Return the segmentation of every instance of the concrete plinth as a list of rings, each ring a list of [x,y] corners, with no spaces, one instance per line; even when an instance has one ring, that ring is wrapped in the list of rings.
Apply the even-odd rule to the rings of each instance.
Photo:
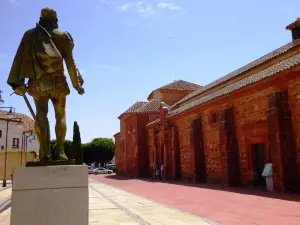
[[[88,210],[89,206],[88,197],[88,171],[87,166],[50,166],[48,167],[32,167],[22,168],[24,167],[15,168],[13,172],[13,181],[11,207],[11,225],[88,225]]]

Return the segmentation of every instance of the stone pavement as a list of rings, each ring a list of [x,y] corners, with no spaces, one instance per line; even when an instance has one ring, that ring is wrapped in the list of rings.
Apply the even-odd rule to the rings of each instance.
[[[167,207],[152,201],[104,184],[94,180],[90,180],[89,185],[89,225],[203,225],[216,224],[196,216]],[[10,225],[10,208],[0,214],[0,225]]]
[[[6,209],[10,206],[11,192],[11,187],[9,184],[6,188],[2,188],[1,186],[0,193],[0,213]]]
[[[132,179],[111,174],[112,175],[90,175],[91,178],[101,181],[101,182],[134,194],[171,207],[217,222],[223,225],[252,225],[256,224],[263,225],[300,225],[300,194],[276,193],[272,193],[256,188],[236,187],[232,188],[211,184],[198,184],[194,185],[189,182],[180,181],[166,182],[154,181],[147,179],[143,180],[137,179]]]

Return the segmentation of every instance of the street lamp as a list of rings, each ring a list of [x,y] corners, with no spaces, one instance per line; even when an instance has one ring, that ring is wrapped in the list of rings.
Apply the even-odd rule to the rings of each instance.
[[[27,146],[28,142],[28,138],[33,137],[31,140],[35,140],[36,138],[35,133],[34,135],[32,131],[29,135],[26,135],[26,132],[23,132],[24,136],[24,141],[25,141],[24,145],[25,159],[25,164],[27,161],[27,149],[28,151]]]
[[[8,114],[7,112],[7,116],[9,119],[13,118],[13,114],[12,107],[8,107],[10,108]],[[1,108],[2,108],[2,107],[1,106]],[[4,107],[3,106],[3,108],[4,108]]]
[[[13,119],[14,111],[15,111],[13,107],[0,107],[0,109],[9,109],[8,113],[7,114],[7,118],[0,118],[0,120],[5,121],[6,121],[6,139],[5,150],[4,167],[4,172],[3,183],[2,187],[6,187],[7,185],[6,179],[7,155],[8,136],[8,128],[9,122],[16,122],[18,123],[18,127],[19,127],[24,124],[23,123],[21,119]],[[4,102],[4,101],[1,96],[2,91],[0,91],[0,104],[3,104]]]
[[[22,119],[21,121],[21,117],[20,119],[12,119],[6,118],[8,119],[1,119],[0,117],[0,120],[2,120],[6,121],[6,138],[5,151],[4,168],[4,172],[3,183],[2,187],[6,187],[7,186],[6,183],[6,177],[7,161],[7,154],[8,138],[8,132],[9,122],[17,122],[17,124],[23,124]]]

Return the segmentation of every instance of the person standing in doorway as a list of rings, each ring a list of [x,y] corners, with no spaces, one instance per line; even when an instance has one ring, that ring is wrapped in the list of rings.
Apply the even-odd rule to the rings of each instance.
[[[160,170],[158,165],[157,165],[155,173],[155,179],[158,180],[160,179],[160,175],[159,177],[160,173]]]
[[[164,180],[164,165],[162,164],[160,168],[161,172],[160,170],[161,174],[161,178],[163,182]]]

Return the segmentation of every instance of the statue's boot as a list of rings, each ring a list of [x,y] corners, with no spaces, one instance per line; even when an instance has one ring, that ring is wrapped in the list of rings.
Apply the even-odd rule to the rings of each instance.
[[[51,159],[51,154],[45,154],[41,156],[40,157],[40,161],[50,161]]]
[[[50,147],[50,140],[49,127],[49,123],[47,119],[46,124],[46,126],[40,126],[40,123],[37,121],[35,121],[35,130],[38,138],[39,144],[40,142],[39,157],[40,161],[49,161],[52,159]],[[46,137],[40,134],[42,129],[43,133],[46,133]]]
[[[61,148],[57,148],[56,146],[55,153],[53,156],[53,160],[67,161],[68,159],[68,158],[65,153],[64,151],[65,150]]]
[[[58,160],[60,160],[64,161],[68,160],[68,158],[64,152],[65,151],[61,152],[58,156]]]

